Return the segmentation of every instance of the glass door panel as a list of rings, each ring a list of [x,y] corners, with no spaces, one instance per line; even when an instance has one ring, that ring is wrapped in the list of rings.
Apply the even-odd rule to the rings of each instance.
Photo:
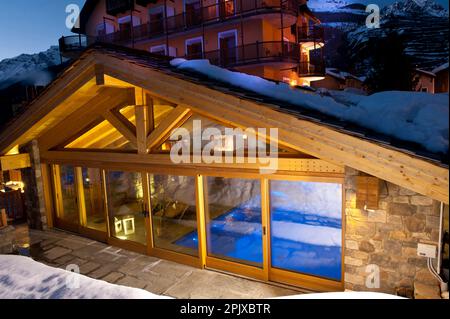
[[[75,178],[75,168],[72,166],[65,165],[56,166],[56,180],[57,186],[59,183],[60,203],[58,213],[58,218],[65,222],[73,224],[79,224],[79,214],[77,198]]]
[[[106,171],[106,179],[108,203],[108,212],[110,223],[111,236],[123,240],[131,241],[146,245],[146,227],[145,218],[143,214],[144,208],[143,192],[142,177],[140,173],[119,171]]]
[[[189,176],[155,175],[149,175],[152,210],[152,218],[153,238],[155,247],[193,256],[198,256],[198,237],[197,224],[196,201],[196,192],[195,194],[196,182],[195,177]]]
[[[205,203],[207,247],[208,256],[257,267],[263,268],[263,261],[262,224],[261,200],[261,191],[260,180],[252,179],[243,179],[216,177],[206,177],[205,192]]]
[[[95,168],[82,168],[83,188],[85,205],[86,215],[86,227],[90,229],[106,232],[106,225],[104,200],[102,184],[102,170]]]
[[[270,184],[271,226],[271,267],[294,272],[321,277],[338,281],[341,281],[342,243],[342,184],[293,181],[278,181],[272,180]]]

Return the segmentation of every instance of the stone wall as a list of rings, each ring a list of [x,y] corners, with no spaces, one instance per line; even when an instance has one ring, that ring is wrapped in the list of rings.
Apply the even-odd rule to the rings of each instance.
[[[380,180],[380,188],[379,209],[374,211],[367,211],[356,209],[356,186],[356,176],[361,175],[359,171],[347,168],[345,181],[346,197],[346,225],[344,249],[345,263],[345,288],[360,291],[375,291],[412,297],[415,287],[416,297],[422,297],[439,298],[439,288],[437,280],[428,271],[426,258],[417,256],[417,243],[424,243],[438,245],[439,231],[439,219],[440,203],[429,198],[393,184]],[[367,265],[375,265],[379,267],[380,273],[380,289],[367,288],[366,281],[370,276],[370,270]]]
[[[9,254],[13,252],[13,246],[15,238],[15,234],[14,227],[10,226],[3,226],[5,227],[0,227],[0,254]]]
[[[20,148],[20,153],[30,153],[31,167],[21,170],[22,178],[25,185],[25,204],[28,224],[31,229],[46,230],[47,228],[47,219],[45,205],[44,193],[42,176],[39,150],[37,142],[35,140]]]

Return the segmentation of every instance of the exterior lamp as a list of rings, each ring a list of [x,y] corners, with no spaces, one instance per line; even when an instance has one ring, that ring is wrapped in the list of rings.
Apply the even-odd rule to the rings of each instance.
[[[370,211],[377,210],[379,206],[378,207],[379,197],[379,179],[375,177],[367,176],[356,176],[356,208],[361,209],[366,211]]]

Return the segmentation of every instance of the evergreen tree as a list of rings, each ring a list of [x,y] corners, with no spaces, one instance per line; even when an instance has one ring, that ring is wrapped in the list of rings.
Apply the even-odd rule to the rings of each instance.
[[[391,32],[386,37],[380,38],[371,38],[366,52],[369,58],[371,68],[367,77],[366,83],[370,91],[375,92],[396,90],[403,91],[411,91],[416,87],[417,81],[414,64],[409,56],[405,52],[405,41],[404,37],[396,32]]]

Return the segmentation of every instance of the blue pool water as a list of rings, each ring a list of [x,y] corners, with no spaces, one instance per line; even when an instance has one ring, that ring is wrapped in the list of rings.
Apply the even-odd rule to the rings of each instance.
[[[298,212],[278,210],[280,211],[272,211],[272,231],[274,235],[271,242],[271,261],[272,267],[317,276],[338,280],[341,280],[341,242],[329,245],[327,230],[331,230],[336,234],[340,234],[342,225],[341,220],[337,219],[302,214]],[[208,254],[220,258],[230,259],[262,267],[263,258],[262,245],[261,215],[260,211],[237,208],[218,217],[207,225]],[[319,226],[314,236],[319,238],[313,241],[317,244],[307,243],[312,241],[302,235],[296,241],[284,233],[290,233],[291,227],[301,228],[305,226],[309,228]],[[177,240],[174,244],[193,249],[198,249],[198,235],[196,231]],[[276,227],[281,228],[276,231]],[[294,239],[296,238],[294,230]]]

